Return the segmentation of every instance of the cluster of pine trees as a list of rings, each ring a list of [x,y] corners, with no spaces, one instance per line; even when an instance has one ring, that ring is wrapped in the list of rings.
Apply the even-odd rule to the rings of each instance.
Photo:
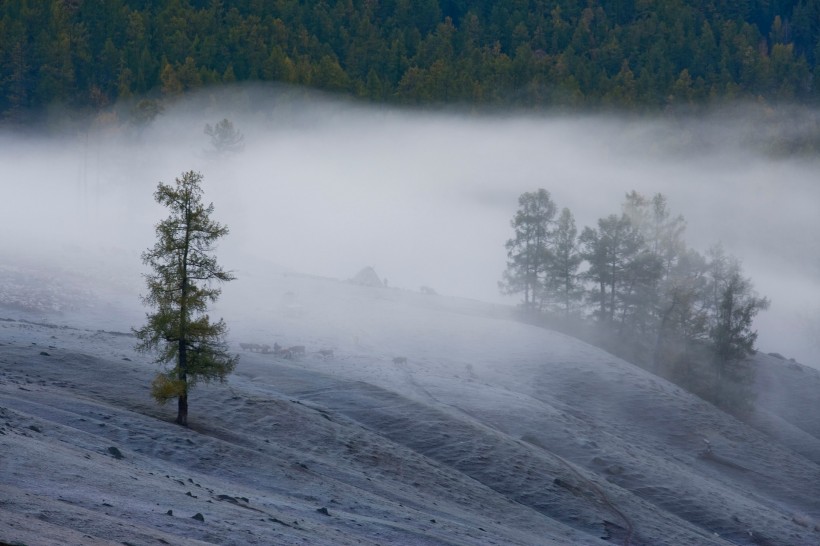
[[[125,96],[173,95],[205,85],[238,81],[278,81],[338,92],[372,100],[410,103],[455,102],[528,106],[601,105],[662,107],[736,97],[811,100],[819,93],[813,83],[820,50],[820,4],[806,0],[716,0],[645,2],[638,0],[477,0],[320,0],[237,1],[207,0],[24,0],[0,3],[0,113],[17,120],[56,104],[97,109]]]
[[[758,296],[737,259],[726,254],[720,245],[713,246],[704,256],[686,245],[684,238],[686,224],[683,216],[671,214],[666,197],[659,193],[650,198],[633,191],[627,194],[621,212],[599,219],[596,227],[586,227],[579,233],[570,209],[558,210],[548,191],[541,189],[520,195],[519,208],[511,222],[515,235],[506,243],[508,266],[499,285],[503,292],[523,295],[522,308],[528,319],[545,320],[554,326],[570,328],[621,356],[667,378],[723,408],[741,414],[751,411],[754,400],[750,389],[754,374],[747,359],[753,352],[757,334],[752,328],[753,317],[768,306],[768,300]]]

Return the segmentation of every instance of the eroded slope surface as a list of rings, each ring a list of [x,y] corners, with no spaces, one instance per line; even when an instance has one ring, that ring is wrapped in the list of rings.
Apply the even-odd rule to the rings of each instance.
[[[575,339],[510,321],[504,309],[474,302],[297,276],[282,276],[244,312],[226,309],[233,345],[243,358],[227,385],[200,386],[192,393],[189,431],[173,424],[173,407],[155,407],[147,392],[156,367],[134,351],[131,336],[102,331],[81,315],[45,315],[35,325],[9,309],[0,329],[0,540],[30,544],[174,544],[197,543],[240,544],[820,544],[819,515],[816,420],[767,401],[765,423],[751,428],[661,379]],[[303,346],[306,352],[288,359],[271,352],[243,351],[240,345]],[[791,382],[770,362],[769,381]]]

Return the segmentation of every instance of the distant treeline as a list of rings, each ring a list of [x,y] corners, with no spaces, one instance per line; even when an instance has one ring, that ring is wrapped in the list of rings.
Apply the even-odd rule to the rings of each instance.
[[[508,266],[499,285],[503,292],[522,295],[521,308],[525,319],[554,327],[586,339],[671,380],[723,408],[741,415],[752,411],[754,372],[747,358],[754,354],[757,332],[753,330],[753,318],[770,303],[757,295],[751,280],[744,276],[740,262],[726,253],[720,245],[712,246],[705,256],[687,246],[684,237],[686,222],[682,216],[672,214],[662,193],[648,198],[634,191],[628,193],[619,213],[600,218],[595,227],[586,227],[579,233],[570,209],[558,210],[547,190],[523,193],[511,224],[515,235],[506,243]]]
[[[383,102],[408,103],[458,103],[541,108],[558,105],[651,108],[703,103],[735,98],[810,101],[820,96],[814,77],[820,52],[820,3],[808,0],[713,0],[648,2],[640,0],[324,0],[233,1],[207,0],[19,0],[0,3],[0,114],[19,121],[56,105],[97,110],[122,97],[177,94],[209,84],[242,81],[286,82]]]

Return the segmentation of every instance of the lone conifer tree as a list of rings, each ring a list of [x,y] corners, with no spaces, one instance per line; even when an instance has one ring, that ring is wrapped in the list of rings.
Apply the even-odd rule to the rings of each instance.
[[[152,396],[161,404],[174,398],[178,399],[177,423],[187,427],[188,390],[199,381],[224,380],[235,367],[239,357],[228,353],[225,340],[226,326],[223,320],[212,322],[206,312],[208,303],[216,300],[222,290],[214,284],[234,280],[233,276],[218,265],[213,253],[216,241],[228,233],[228,228],[212,220],[213,204],[202,205],[201,173],[190,171],[176,179],[176,186],[159,183],[154,196],[156,201],[170,209],[170,216],[156,225],[157,243],[142,254],[142,261],[153,270],[145,275],[148,291],[142,302],[155,310],[146,314],[147,324],[134,332],[139,340],[137,349],[143,352],[157,352],[156,362],[162,364],[174,362],[174,366],[158,374],[152,384]]]

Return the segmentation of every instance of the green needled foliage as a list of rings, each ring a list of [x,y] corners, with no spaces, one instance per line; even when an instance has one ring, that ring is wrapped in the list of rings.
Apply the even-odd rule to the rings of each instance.
[[[155,311],[146,314],[147,324],[134,332],[139,340],[137,350],[156,353],[156,362],[164,365],[172,362],[174,366],[160,373],[152,383],[152,395],[161,404],[174,398],[178,399],[177,423],[187,427],[188,392],[197,382],[224,381],[236,366],[239,357],[229,354],[224,339],[227,328],[222,318],[213,323],[207,313],[208,304],[215,302],[221,292],[217,284],[235,279],[219,266],[213,253],[217,241],[228,233],[228,228],[212,220],[213,205],[202,205],[201,173],[189,171],[175,180],[175,186],[159,183],[154,196],[156,201],[170,210],[170,216],[156,225],[157,243],[142,254],[142,261],[152,269],[145,275],[148,291],[142,300]]]
[[[662,2],[562,0],[547,2],[495,0],[403,0],[328,2],[293,0],[243,2],[160,0],[141,2],[120,0],[94,1],[43,0],[0,4],[0,121],[24,124],[42,116],[59,122],[56,106],[102,112],[122,99],[161,97],[168,100],[201,87],[242,82],[281,82],[379,102],[402,104],[444,104],[526,108],[618,108],[649,111],[682,110],[739,99],[770,104],[801,102],[812,104],[819,101],[820,3],[807,0],[761,0],[692,2],[668,0]]]

